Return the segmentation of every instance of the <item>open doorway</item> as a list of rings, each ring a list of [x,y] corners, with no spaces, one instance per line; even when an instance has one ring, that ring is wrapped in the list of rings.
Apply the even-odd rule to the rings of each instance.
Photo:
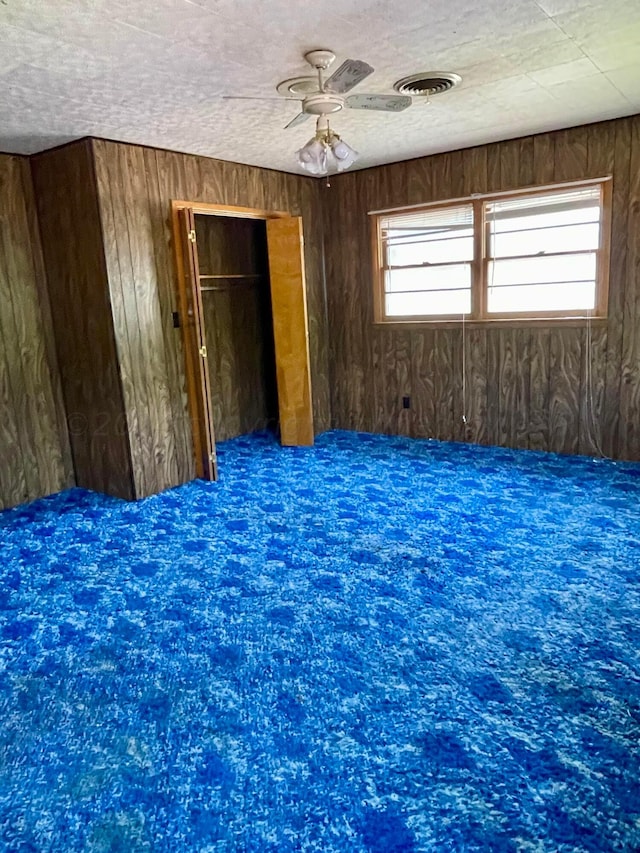
[[[285,445],[313,445],[314,436],[311,395],[308,332],[301,219],[284,213],[173,201],[172,209],[180,307],[180,323],[183,333],[189,411],[192,424],[197,475],[209,479],[217,479],[216,442],[259,430],[272,429]]]

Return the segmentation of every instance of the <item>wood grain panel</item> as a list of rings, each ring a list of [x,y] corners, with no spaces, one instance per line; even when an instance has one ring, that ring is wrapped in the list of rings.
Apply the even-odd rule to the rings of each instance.
[[[589,349],[585,326],[488,326],[468,332],[467,343],[474,356],[466,365],[468,440],[563,452],[596,452],[599,444],[608,456],[634,458],[640,453],[640,376],[640,318],[638,191],[639,116],[406,161],[402,170],[385,166],[332,178],[331,197],[325,207],[325,249],[329,316],[334,425],[345,428],[388,429],[397,421],[397,389],[406,382],[404,362],[395,362],[402,379],[382,372],[382,365],[393,364],[394,348],[370,320],[372,286],[371,253],[364,227],[368,211],[425,202],[457,198],[476,192],[488,192],[613,175],[613,234],[608,323],[594,322]],[[410,336],[413,434],[461,439],[461,328],[397,326]],[[587,348],[590,352],[590,383],[586,382]]]
[[[366,416],[373,431],[385,434],[393,433],[393,422],[397,409],[396,396],[395,357],[393,342],[393,331],[388,328],[375,328],[373,332],[371,344],[373,377],[373,410],[368,406]]]
[[[406,186],[406,204],[410,205],[428,203],[434,199],[433,178],[433,158],[421,158],[407,163]]]
[[[488,444],[487,414],[487,329],[470,329],[465,331],[466,337],[465,347],[466,365],[465,401],[466,423],[463,436],[464,440],[482,444]]]
[[[500,347],[500,332],[496,329],[488,329],[487,334],[487,348],[486,373],[487,395],[487,440],[490,445],[500,445],[500,376],[501,370]]]
[[[588,173],[587,164],[588,142],[589,128],[571,128],[573,129],[558,131],[555,136],[554,180],[558,182],[577,180],[583,179]]]
[[[552,448],[560,453],[573,454],[578,453],[579,443],[580,404],[582,389],[582,329],[567,328],[569,329],[552,329],[550,337],[549,366],[549,433],[552,440]]]
[[[152,494],[178,482],[175,433],[166,361],[164,325],[161,311],[152,217],[149,204],[150,192],[147,182],[147,165],[144,159],[144,150],[133,146],[118,146],[107,164],[97,155],[98,173],[107,165],[108,184],[101,183],[101,205],[110,207],[115,235],[116,255],[109,254],[109,281],[114,300],[114,315],[120,366],[128,418],[134,414],[139,441],[132,441],[131,448],[137,498]],[[151,180],[157,173],[150,169]]]
[[[146,201],[146,193],[140,193],[140,173],[136,168],[128,148],[118,148],[108,165],[107,175],[101,176],[100,159],[96,161],[100,191],[100,199],[103,223],[110,216],[113,230],[111,240],[116,251],[107,255],[111,296],[119,366],[128,421],[135,493],[138,498],[155,493],[158,489],[157,472],[153,464],[153,445],[155,434],[146,359],[142,352],[145,346],[143,329],[149,320],[144,317],[146,302],[141,291],[147,280],[144,267],[145,260],[140,242],[145,239],[148,216],[140,221],[129,208],[130,201],[138,208],[141,201]],[[129,181],[135,182],[136,192],[129,194]]]
[[[317,434],[331,428],[331,397],[329,373],[329,344],[327,304],[324,263],[324,231],[323,206],[326,194],[332,190],[309,179],[287,175],[279,208],[303,217],[304,231],[305,278],[307,287],[307,307],[310,361],[312,372],[312,386],[314,427]],[[265,190],[265,195],[269,184],[261,184]],[[292,203],[292,196],[297,200]]]
[[[456,381],[456,369],[457,363],[455,348],[461,341],[461,336],[454,337],[451,330],[440,329],[435,332],[434,365],[434,372],[436,423],[436,437],[442,440],[456,440],[457,431],[456,414],[461,412],[460,400],[454,400],[459,387]]]
[[[403,408],[403,396],[411,397],[411,334],[403,329],[395,330],[382,327],[374,330],[373,345],[374,391],[374,405],[373,430],[387,434],[410,435],[412,430],[411,417],[411,410]]]
[[[241,434],[240,421],[240,405],[235,377],[236,371],[231,300],[232,296],[229,290],[217,292],[203,292],[202,299],[206,332],[214,428],[216,440],[221,441]]]
[[[530,375],[531,371],[530,336],[530,330],[526,328],[514,329],[514,354],[515,368],[514,383],[515,387],[514,396],[513,446],[522,449],[527,449],[529,445],[529,423],[530,419],[529,404]]]
[[[409,331],[402,329],[396,333],[394,342],[395,346],[395,374],[397,379],[395,404],[397,415],[397,425],[394,432],[401,435],[410,436],[413,430],[412,417],[412,410],[403,406],[403,397],[412,397],[411,380],[411,335]]]
[[[607,329],[599,326],[584,329],[581,343],[583,351],[583,366],[582,387],[580,399],[579,453],[598,457],[604,454],[602,427],[605,384],[605,373],[607,349]]]
[[[493,143],[487,147],[487,179],[488,191],[501,188],[501,147],[499,143]]]
[[[48,297],[45,284],[40,243],[34,211],[33,193],[28,161],[24,158],[0,155],[0,398],[2,402],[0,435],[0,509],[59,490],[73,483],[66,422],[61,416],[61,393],[56,355],[54,351]]]
[[[42,323],[41,329],[44,345],[46,361],[50,368],[51,389],[55,405],[57,441],[59,439],[63,475],[62,483],[65,488],[76,484],[68,432],[66,413],[58,363],[47,279],[42,252],[38,219],[30,163],[25,157],[20,161],[27,227],[31,238],[31,256],[36,286],[36,298]],[[55,492],[60,486],[56,468],[58,459],[54,448],[47,451],[45,442],[45,450],[52,466],[53,478],[47,488]],[[48,381],[43,377],[44,388],[41,393],[43,399],[48,399],[46,387]],[[48,428],[43,423],[43,430]],[[43,421],[47,418],[43,414]]]
[[[627,219],[627,233],[629,237],[627,248],[627,265],[624,295],[623,329],[620,378],[620,443],[621,455],[628,459],[640,459],[640,120],[637,116],[631,123],[630,132],[630,154],[629,189]]]
[[[371,290],[366,294],[362,294],[350,303],[349,307],[354,319],[354,324],[350,331],[351,343],[351,357],[356,370],[348,389],[351,407],[357,414],[355,425],[357,429],[367,429],[371,419],[372,396],[366,393],[366,387],[376,378],[372,374],[371,349],[368,343],[368,331],[373,319],[373,296]],[[370,248],[371,224],[366,212],[377,206],[393,206],[397,204],[398,195],[393,193],[387,173],[380,186],[378,175],[375,170],[366,170],[361,179],[357,181],[355,194],[356,216],[350,219],[350,231],[346,232],[354,235],[355,245],[364,245],[366,241]],[[357,266],[359,275],[373,276],[371,247],[366,254],[355,253],[351,263]],[[386,413],[390,418],[395,409]],[[403,181],[407,178],[403,172]]]
[[[29,496],[20,441],[20,431],[18,414],[14,400],[16,382],[13,369],[14,355],[11,339],[6,345],[4,332],[5,320],[3,315],[0,327],[0,401],[3,415],[0,419],[0,451],[2,457],[0,467],[0,508],[4,509],[28,500]],[[3,306],[10,305],[5,300],[7,296],[4,271],[0,267],[0,296]],[[6,319],[13,319],[5,309]]]
[[[435,349],[435,330],[429,329],[417,330],[411,334],[411,377],[413,424],[413,436],[420,438],[434,438],[437,433],[437,424],[435,398],[435,376],[434,371]]]
[[[535,171],[534,165],[535,159],[534,145],[536,141],[534,137],[519,139],[518,167],[518,187],[529,187],[536,184]]]
[[[500,189],[506,190],[519,188],[520,174],[520,140],[516,139],[500,143]]]
[[[615,139],[613,154],[613,189],[610,278],[608,317],[608,336],[605,372],[605,393],[603,419],[603,450],[606,455],[619,456],[622,446],[620,438],[620,400],[622,375],[622,347],[625,322],[624,305],[627,280],[627,259],[629,238],[638,239],[628,234],[628,215],[630,199],[630,153],[633,119],[624,119],[614,123]]]
[[[551,333],[549,329],[534,328],[530,330],[529,343],[530,364],[529,387],[529,412],[528,437],[529,449],[544,451],[552,449],[549,430],[549,386],[550,364],[550,339]]]
[[[484,193],[488,191],[488,182],[487,147],[483,146],[469,149],[462,152],[463,158],[463,175],[464,179],[463,192],[463,196],[469,196],[475,193]]]
[[[302,220],[298,217],[267,220],[267,235],[271,297],[281,442],[285,445],[313,445],[314,435],[309,363],[308,333],[304,270],[302,260]]]
[[[498,444],[508,446],[514,446],[514,420],[516,412],[516,359],[517,355],[515,346],[516,330],[511,328],[499,329],[499,380],[498,401],[499,405],[498,426]]]
[[[135,497],[133,474],[127,432],[127,419],[118,366],[101,224],[91,146],[87,140],[32,157],[31,162],[50,297],[58,360],[68,420],[74,467],[78,485],[128,499]]]
[[[184,358],[181,335],[174,323],[174,312],[178,311],[173,264],[171,258],[172,246],[167,231],[169,216],[164,201],[170,189],[183,183],[183,173],[181,169],[181,157],[152,149],[143,149],[147,180],[149,211],[153,244],[153,256],[157,281],[168,395],[170,400],[171,422],[175,447],[175,477],[178,482],[190,481],[195,475],[191,445],[191,436],[186,397],[181,388],[181,375]]]
[[[372,403],[374,399],[372,358],[369,340],[367,319],[361,304],[369,305],[371,294],[353,286],[357,280],[367,280],[367,270],[371,270],[368,240],[366,256],[354,247],[363,245],[365,231],[369,226],[367,212],[367,200],[360,176],[351,174],[332,181],[331,195],[327,200],[325,223],[327,244],[325,255],[333,265],[332,274],[336,283],[337,302],[330,304],[329,325],[332,330],[334,392],[331,406],[337,406],[344,415],[340,422],[347,429],[370,429]],[[346,245],[341,242],[343,234],[358,235]],[[344,249],[335,251],[334,247],[342,244]],[[359,190],[356,196],[356,185]]]
[[[264,237],[262,243],[256,235],[261,224],[264,232],[264,224],[260,221],[235,217],[196,215],[196,232],[201,275],[220,274],[257,274],[264,273],[266,260],[266,251]]]
[[[534,185],[546,185],[554,182],[554,175],[556,155],[556,135],[548,133],[536,135],[533,139],[533,181]]]

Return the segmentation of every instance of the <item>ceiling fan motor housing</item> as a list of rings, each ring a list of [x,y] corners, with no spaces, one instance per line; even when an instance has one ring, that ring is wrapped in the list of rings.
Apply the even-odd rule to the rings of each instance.
[[[334,113],[340,111],[344,105],[344,100],[342,97],[328,93],[320,93],[306,97],[303,102],[303,112],[314,115],[324,115]]]

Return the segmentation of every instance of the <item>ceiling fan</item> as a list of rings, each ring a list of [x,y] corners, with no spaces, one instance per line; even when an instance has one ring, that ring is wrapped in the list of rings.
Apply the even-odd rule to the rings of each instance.
[[[375,70],[364,61],[347,59],[325,80],[324,74],[337,58],[334,52],[324,49],[315,49],[304,54],[305,61],[315,70],[317,77],[308,76],[289,79],[278,84],[277,90],[286,99],[301,102],[301,111],[286,125],[285,129],[297,126],[313,115],[317,117],[316,134],[297,154],[298,164],[313,174],[326,174],[332,160],[340,172],[354,163],[358,155],[329,126],[329,116],[346,108],[352,109],[400,112],[411,106],[412,98],[406,95],[358,94],[346,95]],[[255,96],[223,96],[228,99],[247,99],[266,100]]]
[[[344,108],[395,112],[399,112],[409,107],[412,102],[411,96],[401,95],[359,94],[345,96],[354,88],[375,71],[370,65],[360,60],[347,59],[325,80],[323,75],[335,61],[336,55],[331,50],[317,49],[304,54],[305,61],[317,72],[317,80],[313,77],[300,77],[282,81],[277,87],[277,91],[289,100],[299,101],[302,105],[301,112],[286,125],[285,129],[297,126],[311,116],[323,116],[338,112]],[[265,100],[259,97],[223,96],[227,99],[248,99]]]

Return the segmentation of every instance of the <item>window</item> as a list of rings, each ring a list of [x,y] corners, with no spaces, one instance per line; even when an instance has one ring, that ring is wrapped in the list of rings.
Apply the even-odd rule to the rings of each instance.
[[[471,320],[541,319],[605,315],[608,266],[610,180],[543,191],[487,196],[410,211],[375,215],[377,266],[376,299],[376,321],[381,322],[460,320],[462,315]]]

